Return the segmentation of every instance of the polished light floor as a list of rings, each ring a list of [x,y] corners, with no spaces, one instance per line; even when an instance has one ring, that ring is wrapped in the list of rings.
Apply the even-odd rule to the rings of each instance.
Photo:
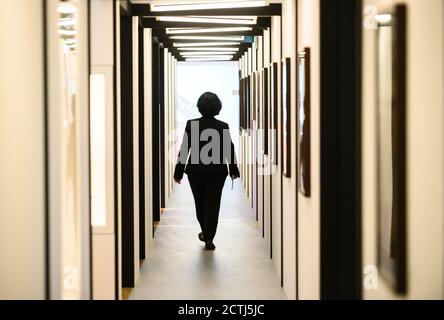
[[[231,190],[231,180],[227,179],[222,200],[222,205],[218,231],[214,242],[217,249],[213,252],[204,251],[204,244],[198,240],[197,235],[200,231],[195,216],[193,199],[186,177],[181,185],[175,185],[172,196],[157,228],[148,259],[143,264],[140,277],[135,288],[130,295],[130,299],[150,299],[157,300],[178,299],[214,300],[227,299],[235,300],[248,299],[257,300],[261,299],[268,300],[287,299],[280,285],[280,281],[275,267],[270,259],[267,244],[262,238],[257,224],[249,208],[249,202],[244,194],[240,180],[236,180],[234,190]]]

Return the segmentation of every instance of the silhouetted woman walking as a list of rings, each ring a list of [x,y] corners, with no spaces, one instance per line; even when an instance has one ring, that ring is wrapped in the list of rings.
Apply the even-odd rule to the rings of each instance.
[[[220,112],[222,108],[222,103],[215,93],[206,92],[199,98],[197,106],[202,117],[197,119],[189,120],[186,125],[184,136],[175,170],[174,177],[175,182],[180,184],[184,174],[187,173],[195,203],[197,218],[202,231],[198,236],[200,240],[204,242],[206,250],[214,250],[215,246],[213,242],[216,233],[218,221],[222,192],[228,173],[232,179],[240,178],[234,147],[231,138],[228,124],[215,118]]]

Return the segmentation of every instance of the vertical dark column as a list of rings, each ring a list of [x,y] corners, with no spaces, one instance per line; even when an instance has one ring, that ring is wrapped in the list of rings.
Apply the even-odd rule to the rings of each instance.
[[[139,26],[138,31],[139,55],[139,96],[139,243],[140,259],[144,261],[146,249],[145,246],[146,232],[145,209],[145,123],[144,119],[145,113],[144,92],[145,88],[144,69],[144,30],[143,26]]]
[[[164,85],[165,74],[164,65],[164,51],[160,47],[159,56],[159,99],[160,121],[160,153],[160,180],[161,208],[165,208],[166,203],[165,198],[165,182],[166,184],[165,175],[165,133],[164,135],[165,125],[164,121],[165,115],[165,107],[164,96],[165,98]],[[160,213],[159,216],[156,221],[160,221]]]
[[[159,109],[160,104],[159,95],[160,71],[159,52],[160,48],[157,42],[153,41],[152,46],[152,148],[153,152],[152,153],[152,197],[153,201],[152,205],[153,211],[153,221],[160,221],[160,194],[161,190],[160,175],[160,160],[159,156],[160,144],[160,121],[161,121]]]
[[[321,7],[321,299],[360,299],[362,294],[361,267],[361,112],[361,33],[362,0],[321,0]]]
[[[133,287],[134,285],[134,221],[134,176],[133,129],[133,76],[132,69],[133,65],[132,56],[132,16],[121,16],[120,36],[121,46],[121,110],[121,179],[122,224],[121,226],[122,236],[122,287]]]

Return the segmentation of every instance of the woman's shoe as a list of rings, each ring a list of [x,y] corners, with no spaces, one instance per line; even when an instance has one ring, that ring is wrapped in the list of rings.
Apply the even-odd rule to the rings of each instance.
[[[205,242],[205,239],[203,233],[202,232],[198,234],[198,237],[200,241]]]
[[[206,250],[212,251],[215,250],[216,247],[215,246],[213,242],[211,241],[207,241],[206,243],[205,241],[205,246]]]

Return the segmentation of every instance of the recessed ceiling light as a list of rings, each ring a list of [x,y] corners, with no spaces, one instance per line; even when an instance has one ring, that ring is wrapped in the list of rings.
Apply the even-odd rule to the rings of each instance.
[[[228,27],[226,28],[166,28],[166,33],[169,34],[191,34],[208,33],[212,33],[233,32],[239,32],[252,31],[252,27]]]
[[[57,10],[58,13],[67,14],[72,14],[77,12],[77,9],[75,5],[71,3],[62,3],[58,5]]]
[[[71,36],[77,35],[77,31],[75,30],[69,30],[59,29],[58,32],[58,34],[62,35]]]
[[[155,18],[159,21],[168,22],[180,22],[197,23],[220,24],[226,24],[249,25],[254,25],[257,23],[257,19],[255,18],[247,20],[245,19],[238,19],[216,18],[211,18],[189,17],[182,17],[166,16],[164,17],[159,17]]]
[[[63,19],[59,19],[57,24],[59,25],[57,26],[72,26],[77,24],[78,22],[78,20],[73,18],[67,18]]]
[[[228,37],[220,36],[171,36],[170,39],[175,40],[199,40],[206,41],[210,40],[219,41],[244,41],[244,36],[226,36]]]
[[[202,62],[219,61],[230,61],[233,59],[231,58],[223,58],[225,57],[219,58],[214,57],[210,58],[190,58],[184,59],[188,62]]]
[[[210,55],[204,56],[206,55],[194,56],[185,56],[186,59],[191,58],[203,58],[207,59],[219,58],[232,59],[233,57],[233,55],[222,55],[218,54],[220,55]]]
[[[201,51],[203,52],[196,51],[198,52],[181,52],[180,54],[183,56],[200,56],[205,55],[209,56],[220,55],[233,55],[237,53],[235,52],[225,52],[221,51],[217,52],[209,52]]]
[[[178,11],[200,10],[215,9],[239,8],[258,7],[262,7],[267,6],[267,1],[224,1],[221,0],[217,1],[210,2],[178,3],[172,3],[166,4],[156,3],[150,4],[150,10],[153,12]]]
[[[179,51],[220,51],[235,52],[239,51],[239,48],[235,47],[231,48],[217,47],[199,47],[195,48],[178,48]]]
[[[65,39],[65,44],[70,45],[77,43],[77,39],[67,39],[66,41]]]
[[[219,46],[233,46],[240,45],[240,42],[200,42],[202,43],[196,42],[197,43],[192,42],[194,43],[173,43],[173,46],[178,48],[189,47],[200,47]]]

